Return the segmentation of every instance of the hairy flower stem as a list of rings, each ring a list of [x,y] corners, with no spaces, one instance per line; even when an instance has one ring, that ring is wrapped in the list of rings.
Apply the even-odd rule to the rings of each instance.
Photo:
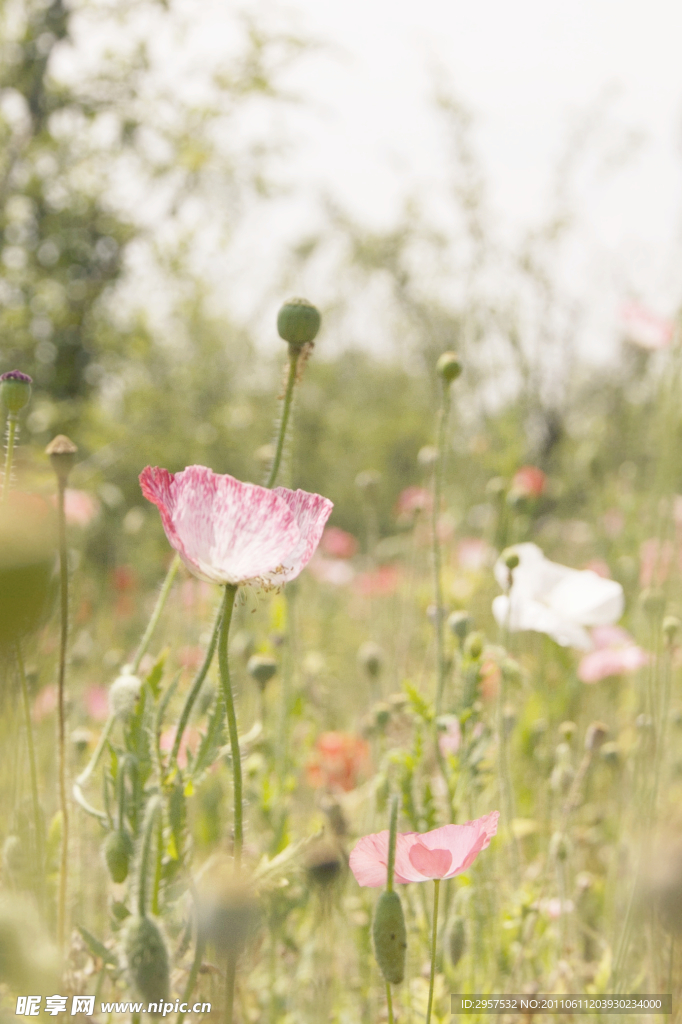
[[[162,586],[154,609],[133,661],[131,669],[133,675],[137,674],[142,660],[149,646],[153,634],[159,621],[181,562],[180,556],[176,554],[172,561]]]
[[[228,662],[228,637],[235,599],[238,586],[227,584],[225,588],[225,592],[221,618],[221,625],[218,642],[218,652],[221,683],[224,695],[232,757],[234,796],[234,861],[236,870],[240,868],[243,839],[243,809],[241,760],[236,716]]]
[[[45,864],[43,826],[39,797],[35,751],[28,687],[21,648],[18,641],[15,646],[15,652],[18,672],[22,694],[22,698],[25,720],[31,789],[35,836],[37,877],[41,905],[44,905],[44,868]]]
[[[441,509],[447,427],[450,408],[450,383],[443,382],[443,394],[438,423],[437,456],[434,468],[432,520],[432,553],[434,592],[436,607],[436,637],[437,687],[435,709],[436,718],[441,713],[446,673],[446,665],[444,639],[444,621],[441,548],[438,533],[438,521]]]
[[[433,922],[432,929],[431,960],[429,990],[426,1019],[426,1024],[430,1024],[433,1001],[436,959],[437,929],[440,879],[434,879],[434,886]]]
[[[69,832],[69,812],[67,794],[65,724],[65,695],[66,657],[68,638],[68,554],[66,536],[65,503],[66,477],[60,476],[58,482],[58,499],[57,503],[60,576],[60,642],[58,672],[58,780],[60,809],[62,817],[61,848],[58,900],[57,931],[57,944],[59,949],[63,951],[66,929],[68,866]]]
[[[392,1000],[392,996],[390,984],[387,980],[385,983],[386,988],[386,992],[388,1015],[388,1024],[394,1024],[394,1020]]]
[[[214,656],[223,615],[222,603],[217,615],[209,644],[205,656],[204,661],[197,674],[186,698],[177,727],[173,746],[170,758],[170,768],[175,767],[184,732],[187,726],[192,709],[198,697]]]
[[[190,1000],[197,981],[203,959],[203,955],[205,947],[205,942],[199,914],[196,905],[196,892],[192,886],[192,892],[195,903],[195,912],[197,933],[196,935],[195,952],[182,998],[182,1002],[188,1004]],[[176,1024],[182,1024],[186,1014],[185,1011],[179,1010],[176,1020]]]
[[[2,504],[6,503],[10,485],[13,459],[14,449],[17,435],[18,415],[10,413],[7,418],[7,441],[2,489]]]
[[[147,880],[149,872],[149,864],[151,853],[152,839],[156,829],[157,820],[161,807],[159,798],[155,796],[151,798],[148,804],[143,828],[142,847],[139,865],[137,896],[138,913],[140,917],[146,917],[147,895]]]
[[[275,453],[266,485],[267,489],[274,487],[280,467],[291,409],[294,390],[296,380],[298,359],[300,350],[290,346],[289,351],[289,369],[277,439]]]

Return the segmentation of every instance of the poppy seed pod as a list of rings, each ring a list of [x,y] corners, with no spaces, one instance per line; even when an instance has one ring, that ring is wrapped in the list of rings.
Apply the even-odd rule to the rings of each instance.
[[[321,316],[317,308],[304,298],[293,298],[284,303],[279,311],[277,319],[277,329],[280,337],[288,343],[292,348],[297,349],[313,342],[318,333],[321,323]]]
[[[264,690],[268,682],[273,678],[277,671],[277,662],[272,657],[258,655],[254,655],[249,658],[247,665],[247,670],[251,676],[258,684],[261,690]]]
[[[103,844],[103,851],[108,870],[113,882],[120,884],[127,878],[131,859],[134,851],[132,839],[128,832],[122,828],[108,834]]]
[[[437,361],[436,366],[437,372],[444,382],[451,383],[459,377],[462,371],[462,365],[459,358],[456,353],[450,351],[442,354]]]
[[[374,915],[373,934],[376,960],[386,981],[392,984],[400,984],[404,977],[407,943],[405,921],[401,901],[396,891],[384,891],[379,898]]]
[[[450,959],[453,967],[456,967],[461,959],[466,947],[466,934],[464,918],[459,914],[453,922],[449,936],[449,949]]]
[[[464,641],[470,630],[472,625],[472,621],[468,613],[460,610],[451,613],[447,621],[448,628],[453,635],[457,636],[461,643]]]
[[[57,435],[46,448],[46,453],[50,458],[53,469],[58,480],[61,484],[65,485],[72,469],[74,464],[77,451],[77,447],[69,438],[64,435]]]
[[[30,402],[32,378],[18,370],[13,370],[0,375],[0,392],[5,406],[9,414],[15,416]]]
[[[127,969],[132,985],[148,1003],[154,1003],[162,1008],[154,1015],[159,1016],[162,1011],[163,1003],[168,1000],[170,985],[170,965],[166,943],[159,927],[151,918],[135,916],[129,923],[125,933],[124,947]]]

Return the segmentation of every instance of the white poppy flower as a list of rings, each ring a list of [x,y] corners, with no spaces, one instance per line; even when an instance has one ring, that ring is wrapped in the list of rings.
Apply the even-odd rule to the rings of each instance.
[[[624,608],[624,597],[621,585],[616,581],[604,578],[590,570],[577,570],[549,561],[537,545],[523,542],[512,549],[519,556],[519,565],[513,570],[511,592],[494,598],[492,608],[494,616],[499,625],[514,631],[530,630],[545,633],[562,646],[569,646],[584,650],[592,650],[593,642],[585,627],[608,625],[615,623],[622,615]],[[496,563],[494,573],[499,585],[507,590],[509,570],[501,557]]]

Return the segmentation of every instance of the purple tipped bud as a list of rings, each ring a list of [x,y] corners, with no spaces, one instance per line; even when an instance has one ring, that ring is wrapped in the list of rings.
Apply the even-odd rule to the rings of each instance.
[[[13,370],[0,375],[0,389],[4,403],[10,415],[17,415],[30,401],[32,380],[30,376],[17,370]]]

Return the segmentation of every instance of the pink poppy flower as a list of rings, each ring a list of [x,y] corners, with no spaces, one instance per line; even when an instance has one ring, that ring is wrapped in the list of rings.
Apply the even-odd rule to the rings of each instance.
[[[520,468],[515,474],[512,480],[511,487],[512,492],[518,495],[527,497],[536,498],[542,495],[546,487],[546,476],[542,470],[534,466],[528,465]]]
[[[675,328],[674,322],[664,318],[648,309],[640,303],[631,302],[624,304],[621,310],[621,322],[624,333],[627,340],[645,350],[653,351],[667,347],[673,339]]]
[[[492,562],[494,555],[494,549],[482,538],[469,537],[461,539],[457,546],[457,557],[460,568],[473,572],[479,572]]]
[[[333,506],[331,501],[319,495],[280,487],[270,490],[260,486],[239,481],[229,475],[220,475],[203,466],[191,466],[174,475],[161,468],[147,467],[139,477],[144,496],[158,507],[168,540],[194,575],[208,582],[236,585],[250,583],[278,586],[297,577],[313,555]]]
[[[337,527],[327,527],[324,531],[320,543],[320,550],[326,555],[332,558],[339,559],[348,559],[353,557],[358,551],[358,541],[353,535]]]
[[[320,582],[340,587],[348,585],[354,579],[355,571],[347,560],[338,558],[325,558],[318,551],[310,562],[309,568],[314,578]]]
[[[606,625],[592,630],[592,640],[596,648],[581,659],[578,668],[578,677],[582,682],[590,684],[598,682],[604,679],[637,671],[649,662],[649,654],[637,645],[629,633],[620,627],[613,625]]]
[[[452,878],[468,869],[482,850],[488,847],[497,830],[499,811],[494,811],[480,818],[460,825],[450,824],[426,833],[401,833],[397,834],[394,881],[401,883]],[[361,838],[350,854],[350,866],[359,885],[371,887],[385,886],[387,879],[387,868],[389,831],[384,831]]]
[[[97,498],[88,492],[82,490],[67,488],[65,492],[65,516],[67,524],[85,528],[99,515],[101,506]]]
[[[399,496],[396,505],[396,513],[400,516],[410,517],[420,512],[430,511],[432,507],[432,495],[427,489],[417,486],[409,486],[402,491]]]
[[[401,574],[399,566],[392,564],[380,565],[376,570],[362,573],[355,578],[354,585],[356,592],[363,596],[386,595],[392,594],[397,590],[401,580]]]
[[[185,731],[181,740],[178,755],[177,762],[180,768],[185,768],[187,765],[187,754],[188,750],[194,755],[198,748],[202,737],[198,729],[189,726]],[[175,727],[170,727],[162,732],[159,738],[159,746],[161,751],[166,752],[170,752],[173,748],[176,735],[176,731]]]
[[[88,688],[85,693],[85,703],[87,711],[89,717],[95,721],[106,721],[109,714],[109,705],[108,692],[107,688],[103,686],[93,685]]]

